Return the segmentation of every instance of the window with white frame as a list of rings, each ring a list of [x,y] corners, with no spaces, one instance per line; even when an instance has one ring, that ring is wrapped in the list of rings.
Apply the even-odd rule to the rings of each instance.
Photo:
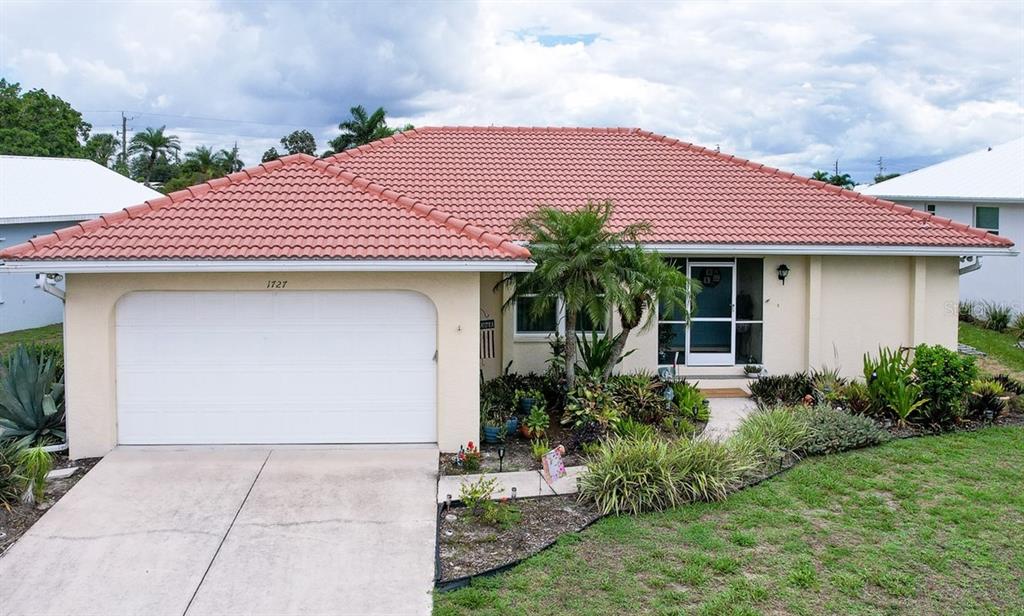
[[[975,227],[988,231],[994,234],[998,234],[999,230],[999,208],[990,206],[975,206]]]

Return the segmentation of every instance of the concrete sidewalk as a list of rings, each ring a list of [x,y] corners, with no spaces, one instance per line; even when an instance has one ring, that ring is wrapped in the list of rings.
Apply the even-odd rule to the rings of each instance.
[[[746,417],[756,410],[756,404],[751,398],[709,398],[710,408],[710,419],[703,433],[710,438],[722,440],[732,435]]]
[[[498,488],[492,496],[493,500],[512,497],[512,487],[516,488],[515,497],[522,498],[570,494],[578,492],[577,477],[587,471],[585,466],[566,467],[566,475],[549,486],[542,476],[541,471],[529,471],[443,476],[438,480],[437,503],[444,503],[450,494],[453,500],[458,500],[462,485],[475,482],[484,476],[498,480]]]
[[[438,454],[436,447],[293,447],[120,447],[109,454],[25,534],[0,561],[0,613],[4,616],[61,614],[134,615],[276,614],[430,614],[432,602],[436,513],[434,502]]]

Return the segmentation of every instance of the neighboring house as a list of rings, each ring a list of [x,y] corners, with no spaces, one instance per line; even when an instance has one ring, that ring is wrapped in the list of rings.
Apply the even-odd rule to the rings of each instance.
[[[671,257],[704,286],[690,323],[663,313],[652,328],[632,335],[624,371],[675,364],[683,375],[741,375],[744,363],[762,363],[774,374],[832,365],[848,375],[858,373],[865,351],[920,343],[957,344],[958,259],[961,254],[1012,255],[1010,240],[856,193],[636,129],[420,128],[324,159],[292,155],[32,240],[0,253],[6,271],[67,272],[66,323],[68,426],[73,457],[102,455],[117,444],[240,443],[435,442],[446,452],[479,438],[479,376],[494,377],[510,362],[516,371],[543,370],[551,334],[561,327],[558,311],[539,319],[528,314],[529,297],[503,312],[502,275],[534,267],[513,224],[541,204],[574,209],[589,199],[614,201],[616,224],[650,221],[647,246]]]
[[[937,216],[986,230],[1019,244],[1024,238],[1024,137],[1013,141],[948,160],[859,190],[866,194],[894,201]],[[964,300],[989,301],[1011,305],[1017,313],[1024,311],[1024,258],[1017,256],[1011,259],[980,259],[980,269],[964,273],[960,283],[960,295]]]
[[[118,207],[125,207],[160,196],[160,194],[90,160],[2,155],[0,159],[0,249],[23,243],[38,236],[49,234],[74,222],[91,219]],[[34,274],[0,272],[0,333],[57,323],[63,320],[63,305],[58,298],[42,292]]]

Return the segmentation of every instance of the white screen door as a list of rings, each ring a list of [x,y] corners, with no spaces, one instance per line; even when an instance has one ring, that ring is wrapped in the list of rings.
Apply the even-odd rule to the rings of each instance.
[[[730,366],[735,364],[735,262],[692,262],[688,263],[688,275],[702,284],[702,289],[696,298],[696,309],[690,319],[690,325],[687,329],[687,364],[695,366]]]

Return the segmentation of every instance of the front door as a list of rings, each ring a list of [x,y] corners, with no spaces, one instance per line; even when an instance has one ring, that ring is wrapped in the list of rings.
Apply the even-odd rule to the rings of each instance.
[[[687,265],[689,277],[700,282],[702,289],[696,298],[696,306],[687,329],[687,364],[695,366],[732,366],[735,362],[735,275],[735,262],[691,262]]]

